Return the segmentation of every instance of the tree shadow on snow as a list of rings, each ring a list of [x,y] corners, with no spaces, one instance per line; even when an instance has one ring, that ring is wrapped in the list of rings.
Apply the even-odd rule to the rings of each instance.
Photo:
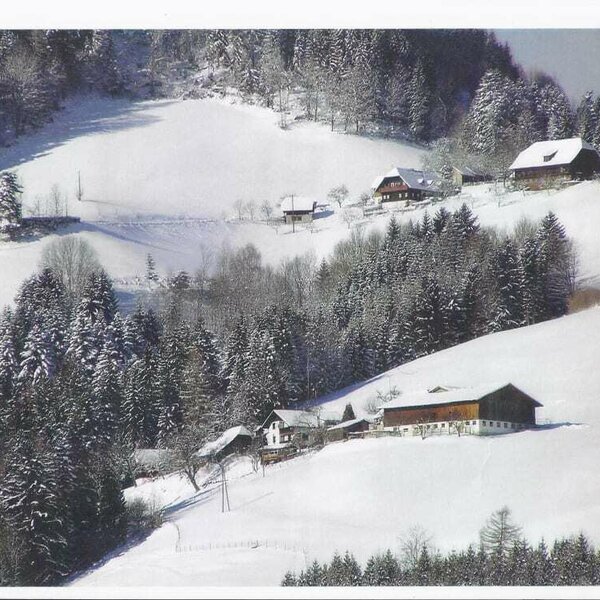
[[[86,98],[79,106],[74,100],[67,109],[55,114],[55,119],[38,130],[29,132],[16,140],[11,146],[0,150],[0,170],[11,169],[21,164],[46,155],[56,148],[76,138],[88,135],[105,133],[146,126],[162,120],[155,115],[149,114],[149,103],[137,102],[125,99],[100,99]],[[177,101],[170,100],[151,103],[153,108],[161,108]]]
[[[122,556],[138,545],[145,541],[156,529],[151,529],[134,534],[125,542],[116,548],[110,551],[100,559],[89,566],[71,575],[61,583],[64,587],[74,583],[78,579],[91,573],[97,570],[113,559]],[[163,526],[169,523],[170,519],[174,514],[205,503],[209,500],[218,489],[218,486],[197,492],[198,493],[191,497],[164,508],[163,513]]]
[[[541,430],[551,430],[566,427],[585,427],[589,426],[585,423],[574,422],[564,421],[566,422],[549,423],[537,424],[534,429]]]

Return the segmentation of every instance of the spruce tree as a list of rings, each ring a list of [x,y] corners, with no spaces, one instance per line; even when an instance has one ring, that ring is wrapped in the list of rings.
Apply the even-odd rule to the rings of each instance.
[[[12,441],[6,463],[7,471],[0,485],[0,501],[9,526],[19,533],[25,543],[27,555],[24,562],[23,583],[30,584],[55,584],[60,576],[66,574],[66,556],[67,542],[65,538],[65,525],[60,491],[57,486],[57,474],[53,465],[51,452],[42,440],[37,440],[31,432],[21,431]]]
[[[0,231],[9,231],[19,226],[21,221],[22,213],[21,201],[20,197],[22,189],[18,182],[16,174],[12,172],[4,172],[0,174]]]

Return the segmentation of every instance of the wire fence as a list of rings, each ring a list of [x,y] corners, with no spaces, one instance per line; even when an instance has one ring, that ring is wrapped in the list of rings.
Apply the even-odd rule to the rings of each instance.
[[[176,543],[175,552],[180,553],[198,552],[203,551],[225,549],[255,549],[259,548],[301,553],[306,557],[308,553],[307,549],[303,546],[283,540],[261,539],[232,540],[230,541],[210,542],[202,544],[188,544],[182,543],[178,534],[178,539]]]

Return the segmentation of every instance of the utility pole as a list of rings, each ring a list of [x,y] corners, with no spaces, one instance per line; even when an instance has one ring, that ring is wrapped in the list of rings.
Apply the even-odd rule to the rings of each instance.
[[[291,195],[292,211],[292,230],[294,234],[295,232],[295,224],[294,205],[294,194]]]
[[[227,485],[227,481],[225,475],[225,470],[223,464],[219,463],[221,470],[221,487],[222,509],[222,513],[230,511],[230,503],[228,493]]]
[[[81,185],[81,179],[80,172],[78,169],[78,184],[76,192],[76,196],[77,200],[81,202],[83,197],[83,191]]]

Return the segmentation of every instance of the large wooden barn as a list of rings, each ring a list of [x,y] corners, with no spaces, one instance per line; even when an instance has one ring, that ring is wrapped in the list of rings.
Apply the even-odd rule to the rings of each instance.
[[[411,200],[417,202],[421,201],[429,197],[441,196],[442,192],[439,186],[440,178],[437,174],[413,169],[403,168],[396,167],[383,176],[378,177],[372,184],[373,198],[376,202],[380,203],[404,200]]]
[[[460,433],[483,435],[508,433],[536,425],[535,409],[543,405],[510,383],[504,383],[468,388],[459,388],[440,386],[427,391],[401,395],[398,399],[383,405],[383,429],[404,435],[434,435]]]
[[[575,138],[537,142],[522,151],[508,169],[514,174],[515,182],[523,187],[531,189],[541,189],[548,182],[588,179],[600,171],[600,154],[593,146],[580,138]]]

